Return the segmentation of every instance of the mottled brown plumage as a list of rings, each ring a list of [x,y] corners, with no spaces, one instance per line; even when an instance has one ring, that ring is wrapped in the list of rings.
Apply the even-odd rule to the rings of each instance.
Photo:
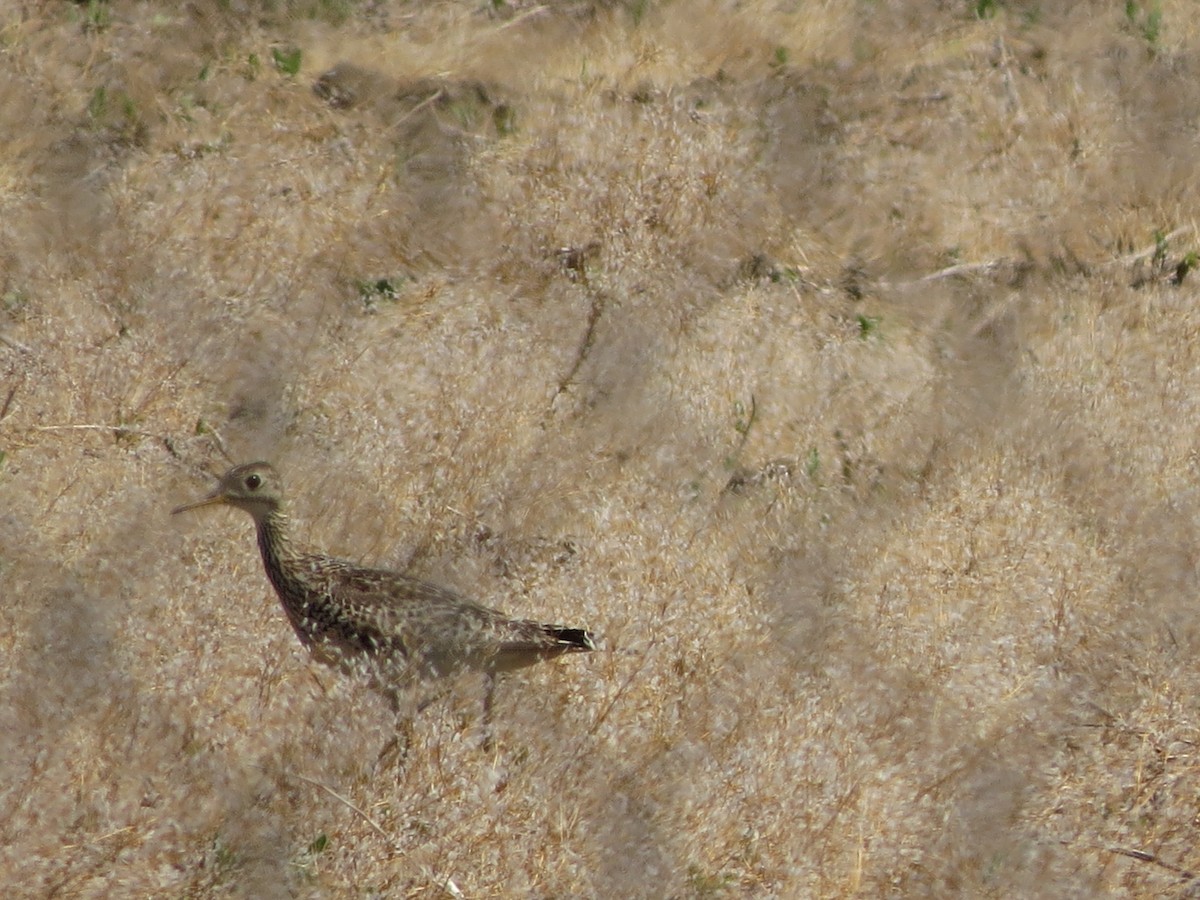
[[[213,504],[227,504],[249,512],[254,520],[265,570],[298,637],[317,659],[352,674],[365,676],[394,700],[399,689],[419,679],[443,677],[465,670],[476,670],[490,676],[569,653],[595,650],[593,636],[586,630],[515,619],[468,600],[447,589],[395,571],[363,567],[350,562],[297,549],[290,538],[281,480],[272,466],[262,461],[231,468],[221,479],[216,489],[204,499],[175,508],[173,514]]]

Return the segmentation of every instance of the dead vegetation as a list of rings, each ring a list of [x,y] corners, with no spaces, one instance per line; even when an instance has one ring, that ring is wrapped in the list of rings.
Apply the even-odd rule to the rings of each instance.
[[[0,798],[5,896],[1194,896],[1200,889],[1195,797],[1200,789],[1195,413],[1200,402],[1193,206],[1200,36],[1190,4],[966,2],[739,3],[199,2],[178,6],[112,2],[15,4],[0,26]],[[375,564],[406,567],[520,616],[587,623],[609,651],[502,683],[494,752],[481,751],[469,703],[448,701],[423,715],[404,766],[375,765],[393,726],[377,699],[308,662],[278,609],[238,516],[175,525],[167,512],[226,466],[225,453],[240,461],[269,457],[285,472],[316,545]]]

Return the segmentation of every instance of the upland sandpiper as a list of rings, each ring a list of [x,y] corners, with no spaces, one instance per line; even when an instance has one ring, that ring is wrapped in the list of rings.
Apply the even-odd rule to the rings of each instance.
[[[483,673],[489,682],[484,714],[490,705],[493,676],[566,654],[597,649],[589,630],[516,619],[466,599],[448,589],[396,571],[364,567],[347,561],[299,549],[291,541],[281,479],[270,463],[256,462],[231,468],[207,497],[175,508],[173,514],[211,505],[226,504],[248,512],[256,524],[258,545],[268,577],[297,636],[317,660],[366,679],[388,697],[396,709],[400,692],[417,682],[470,670]]]

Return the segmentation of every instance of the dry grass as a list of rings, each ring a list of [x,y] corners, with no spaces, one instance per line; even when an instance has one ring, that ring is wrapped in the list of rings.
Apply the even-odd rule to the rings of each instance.
[[[1200,892],[1196,424],[1200,417],[1200,316],[1195,277],[1170,278],[1200,244],[1194,221],[1200,27],[1189,2],[1040,4],[1017,2],[320,3],[16,3],[0,22],[0,794],[4,896],[864,896],[1194,896]],[[513,677],[501,686],[495,751],[481,750],[469,695],[426,712],[404,766],[375,767],[392,728],[378,699],[306,661],[267,587],[243,516],[216,514],[177,524],[166,513],[226,466],[214,430],[235,459],[272,458],[288,478],[303,536],[325,549],[439,579],[516,614],[596,628],[609,651]],[[294,78],[272,64],[292,47],[303,52]]]

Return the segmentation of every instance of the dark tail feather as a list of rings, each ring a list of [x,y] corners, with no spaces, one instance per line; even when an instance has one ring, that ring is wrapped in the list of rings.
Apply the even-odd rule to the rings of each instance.
[[[593,634],[585,629],[564,627],[553,625],[546,625],[545,630],[560,643],[568,645],[567,649],[573,651],[593,651],[597,649]]]

